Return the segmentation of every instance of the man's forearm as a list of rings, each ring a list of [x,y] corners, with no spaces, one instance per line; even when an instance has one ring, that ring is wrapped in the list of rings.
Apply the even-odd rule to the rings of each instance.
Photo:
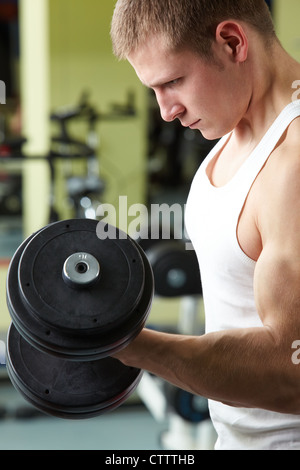
[[[234,406],[266,409],[279,412],[300,413],[299,399],[300,375],[296,367],[291,360],[291,345],[282,351],[275,344],[267,328],[254,328],[256,329],[233,330],[214,333],[196,337],[166,334],[146,329],[125,349],[114,356],[126,364],[135,367],[141,368],[161,377],[179,387],[193,393]]]

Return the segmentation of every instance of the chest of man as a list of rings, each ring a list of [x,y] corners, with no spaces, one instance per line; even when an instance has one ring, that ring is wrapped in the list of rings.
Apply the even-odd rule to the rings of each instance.
[[[237,239],[242,250],[247,256],[256,262],[262,250],[262,240],[259,228],[259,215],[260,199],[264,197],[263,192],[263,187],[264,169],[259,173],[250,190],[243,206],[239,219],[236,230]],[[233,154],[229,147],[224,149],[212,159],[207,168],[207,175],[211,184],[217,188],[223,187],[229,183],[252,152],[240,152],[237,154]]]

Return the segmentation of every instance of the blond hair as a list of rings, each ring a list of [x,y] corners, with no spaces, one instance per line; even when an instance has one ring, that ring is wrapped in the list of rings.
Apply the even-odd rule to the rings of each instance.
[[[167,42],[167,46],[173,49],[188,47],[202,56],[209,58],[212,44],[218,23],[228,19],[244,21],[250,25],[266,39],[266,43],[275,36],[273,21],[265,0],[118,0],[115,6],[111,27],[111,35],[114,54],[120,59],[126,59],[128,55],[152,35],[163,34]]]

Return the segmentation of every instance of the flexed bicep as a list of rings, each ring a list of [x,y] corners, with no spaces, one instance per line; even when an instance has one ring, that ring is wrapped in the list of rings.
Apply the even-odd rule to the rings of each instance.
[[[263,250],[256,266],[254,278],[254,287],[255,299],[258,313],[265,327],[268,327],[276,342],[284,342],[291,339],[296,340],[298,335],[300,340],[300,262],[292,256],[287,255],[270,242]]]

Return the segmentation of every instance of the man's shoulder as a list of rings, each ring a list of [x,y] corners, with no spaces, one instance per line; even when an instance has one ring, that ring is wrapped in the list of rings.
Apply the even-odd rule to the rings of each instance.
[[[275,202],[289,204],[294,200],[300,201],[300,117],[293,121],[279,141],[278,144],[270,156],[266,164],[261,173],[260,184],[259,186],[264,197],[272,202],[272,206],[277,203]]]
[[[256,187],[259,191],[259,197],[273,201],[274,204],[277,199],[282,199],[293,194],[300,199],[300,118],[294,119],[280,139],[277,145],[269,157],[258,178]]]
[[[300,116],[293,120],[285,132],[281,137],[277,145],[271,155],[269,159],[268,166],[272,174],[273,170],[280,178],[280,174],[284,175],[286,171],[288,173],[299,170],[300,172]],[[277,176],[274,173],[272,176],[273,177]]]
[[[290,233],[297,227],[298,234],[300,229],[300,224],[298,216],[300,209],[300,118],[296,118],[292,123],[282,137],[277,146],[269,158],[256,181],[255,190],[257,204],[256,206],[259,222],[259,231],[265,242],[269,236],[271,240],[274,234]]]
[[[288,152],[288,156],[289,155],[293,156],[295,153],[300,155],[300,116],[293,120],[289,126],[279,142],[277,149],[278,149],[279,153],[283,153]]]

